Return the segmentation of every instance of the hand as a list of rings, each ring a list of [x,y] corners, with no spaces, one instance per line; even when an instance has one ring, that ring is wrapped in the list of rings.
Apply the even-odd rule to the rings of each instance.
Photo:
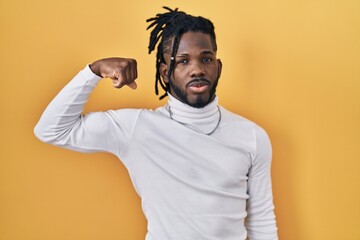
[[[90,68],[95,74],[104,78],[108,78],[112,79],[114,88],[120,88],[126,85],[135,90],[137,87],[135,80],[137,77],[137,63],[135,59],[117,58],[107,58],[96,61],[90,65]]]

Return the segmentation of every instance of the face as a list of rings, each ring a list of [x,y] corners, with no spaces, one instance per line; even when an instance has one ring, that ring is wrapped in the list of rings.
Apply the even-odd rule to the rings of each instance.
[[[166,64],[161,64],[160,68],[160,72],[165,82],[169,83],[171,95],[183,102],[193,107],[200,108],[205,106],[215,98],[215,93],[222,66],[221,61],[216,58],[216,53],[213,48],[210,35],[199,32],[186,32],[181,37],[177,53],[175,58],[174,70],[169,80],[167,76],[170,64],[170,53],[165,53],[164,56]]]

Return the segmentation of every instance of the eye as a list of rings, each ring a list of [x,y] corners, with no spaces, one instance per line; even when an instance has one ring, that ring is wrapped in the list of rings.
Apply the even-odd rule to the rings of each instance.
[[[213,60],[210,58],[203,58],[203,60],[201,61],[206,62],[211,62]]]
[[[181,59],[177,62],[183,64],[187,64],[189,61],[186,59]]]

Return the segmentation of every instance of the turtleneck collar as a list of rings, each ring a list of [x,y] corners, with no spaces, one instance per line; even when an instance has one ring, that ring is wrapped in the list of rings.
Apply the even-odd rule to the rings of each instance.
[[[221,116],[220,110],[218,106],[218,100],[217,95],[214,100],[202,108],[195,108],[188,105],[180,101],[168,93],[169,98],[166,106],[165,107],[168,112],[170,117],[174,120],[196,131],[201,133],[206,134],[212,133],[213,130],[217,128],[220,120]]]

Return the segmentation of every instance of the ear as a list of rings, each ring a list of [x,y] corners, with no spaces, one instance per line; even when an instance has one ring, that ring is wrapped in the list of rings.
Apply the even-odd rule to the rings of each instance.
[[[222,70],[222,63],[220,59],[217,59],[218,65],[218,80],[220,78]]]
[[[165,63],[161,63],[159,69],[159,70],[161,77],[164,81],[164,82],[168,83],[167,75],[168,71],[168,67]]]

